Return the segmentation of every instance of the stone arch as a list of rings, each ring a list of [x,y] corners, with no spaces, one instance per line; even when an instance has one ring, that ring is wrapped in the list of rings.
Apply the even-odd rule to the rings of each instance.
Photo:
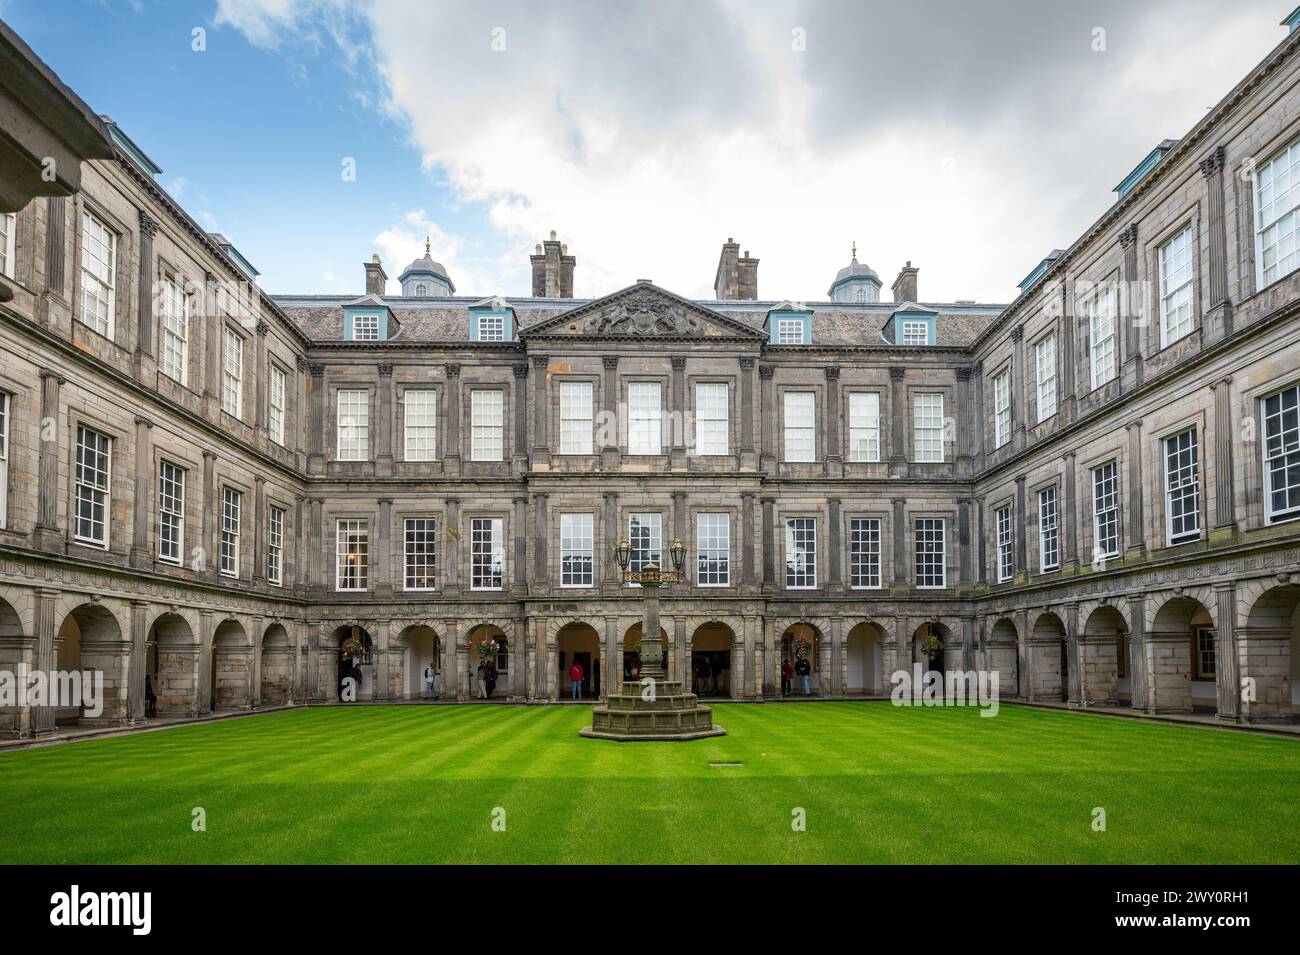
[[[1071,667],[1067,631],[1064,622],[1058,614],[1050,610],[1042,610],[1034,617],[1027,648],[1028,668],[1031,682],[1030,700],[1062,702],[1070,699]]]
[[[568,618],[567,622],[554,629],[556,672],[552,674],[554,678],[554,685],[549,678],[546,684],[555,686],[561,698],[574,698],[573,682],[569,671],[575,662],[582,664],[584,672],[582,694],[584,698],[593,696],[593,685],[597,677],[604,682],[607,674],[594,672],[594,665],[599,664],[601,653],[601,630],[595,622],[578,618]]]
[[[65,603],[73,604],[61,618],[55,641],[56,670],[102,673],[103,685],[102,691],[103,709],[96,722],[119,722],[128,717],[127,703],[131,646],[129,621],[115,612],[111,603],[92,598],[89,602],[79,602],[73,597],[64,597]],[[72,722],[82,718],[83,706],[56,706],[56,722]]]
[[[690,635],[691,654],[684,672],[689,673],[689,684],[694,692],[701,696],[729,697],[733,695],[733,675],[743,673],[743,661],[733,659],[733,650],[738,635],[743,634],[743,629],[738,630],[722,619],[704,619],[691,622]]]
[[[922,663],[927,669],[932,666],[942,669],[955,670],[963,668],[963,658],[962,633],[960,626],[952,626],[936,616],[916,619],[909,623],[908,645],[903,651],[906,668],[910,671],[914,663]],[[930,635],[937,637],[942,645],[941,655],[929,660],[921,648]]]
[[[466,641],[469,652],[468,657],[472,694],[478,694],[477,674],[480,658],[477,647],[479,640],[491,639],[496,642],[498,650],[492,662],[496,669],[493,696],[499,691],[509,698],[511,694],[511,682],[514,676],[511,660],[515,632],[514,621],[502,618],[472,623],[466,630]]]
[[[1250,603],[1238,641],[1242,663],[1242,676],[1254,680],[1254,700],[1243,702],[1243,711],[1248,719],[1279,719],[1300,712],[1300,583],[1292,583],[1289,576],[1286,581],[1260,591]]]
[[[789,618],[778,623],[774,630],[777,635],[777,665],[778,673],[787,659],[793,668],[798,668],[798,655],[795,648],[800,639],[811,644],[811,651],[807,658],[811,671],[808,675],[808,692],[823,695],[829,694],[832,682],[829,670],[830,622],[827,618]],[[793,679],[792,692],[796,695],[803,695],[803,679],[797,673]]]
[[[1019,664],[1020,634],[1014,621],[1008,614],[992,618],[983,655],[983,668],[998,674],[999,692],[1024,697]]]
[[[884,692],[886,686],[884,668],[884,647],[887,631],[879,624],[873,621],[861,621],[849,628],[845,637],[845,668],[846,675],[845,690],[849,693],[878,694]]]
[[[1198,587],[1195,591],[1176,591],[1164,595],[1163,601],[1153,600],[1149,612],[1150,626],[1145,639],[1145,676],[1147,693],[1147,708],[1152,712],[1190,712],[1197,704],[1214,706],[1216,702],[1214,671],[1218,669],[1214,657],[1216,634],[1213,612],[1201,597],[1207,593]]]
[[[1085,614],[1081,607],[1080,617],[1084,622],[1079,638],[1080,676],[1080,697],[1084,705],[1099,703],[1115,703],[1132,698],[1132,676],[1135,671],[1129,624],[1121,609],[1109,603],[1097,603]]]
[[[319,659],[321,687],[333,686],[335,698],[342,700],[342,681],[354,668],[359,670],[360,681],[356,688],[356,700],[367,700],[375,698],[377,667],[375,662],[377,646],[372,634],[374,627],[373,620],[368,627],[364,622],[352,623],[338,623],[331,621],[335,626],[326,639]],[[345,658],[342,649],[345,642],[355,636],[362,648],[359,652]]]
[[[446,688],[442,678],[446,663],[444,656],[448,651],[442,631],[434,622],[393,622],[395,633],[390,651],[390,667],[391,694],[394,699],[419,699],[437,695],[441,688],[445,696]],[[434,683],[430,694],[424,674],[428,666],[434,667]]]
[[[156,697],[156,713],[160,716],[196,716],[199,708],[199,663],[201,650],[199,625],[194,613],[178,609],[172,609],[159,614],[150,625],[146,642],[146,673]]]
[[[12,588],[0,588],[0,668],[14,673],[20,663],[32,664],[35,640],[31,630],[25,627],[19,610],[9,598],[15,596],[9,592]],[[17,735],[27,729],[30,713],[26,707],[15,705],[0,707],[0,735]]]
[[[212,640],[211,691],[211,705],[213,709],[224,708],[245,708],[251,706],[254,663],[254,646],[251,632],[240,618],[231,616],[223,619],[214,627]]]
[[[273,622],[264,629],[260,639],[260,698],[263,705],[278,705],[292,701],[295,647],[286,627],[281,622]]]

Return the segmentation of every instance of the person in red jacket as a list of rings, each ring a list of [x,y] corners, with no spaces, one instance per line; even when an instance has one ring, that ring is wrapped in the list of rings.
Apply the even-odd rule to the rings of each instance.
[[[582,666],[576,659],[569,670],[569,674],[572,686],[572,699],[582,699],[582,687],[585,674]]]
[[[787,657],[783,662],[781,668],[781,692],[783,697],[790,695],[792,682],[793,670]]]

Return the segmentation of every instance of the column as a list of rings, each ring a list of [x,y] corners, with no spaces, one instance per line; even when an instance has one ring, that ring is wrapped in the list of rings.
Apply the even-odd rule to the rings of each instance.
[[[443,564],[444,583],[443,592],[448,596],[458,596],[461,590],[460,577],[461,564],[460,559],[460,545],[462,531],[459,520],[459,500],[449,496],[446,500],[446,526],[440,536],[445,545],[446,552]]]
[[[1076,362],[1076,327],[1068,293],[1069,283],[1061,282],[1060,320],[1061,340],[1061,366],[1058,372],[1059,408],[1063,423],[1067,423],[1075,419],[1077,369]]]
[[[138,414],[135,418],[135,461],[132,541],[129,559],[132,567],[144,569],[152,566],[152,554],[148,542],[148,518],[151,510],[150,481],[152,470],[151,430],[154,422]]]
[[[1086,699],[1083,692],[1083,671],[1084,661],[1079,638],[1079,606],[1077,602],[1072,602],[1066,605],[1066,613],[1063,621],[1066,631],[1066,655],[1068,670],[1067,703],[1074,705],[1086,705]]]
[[[213,644],[214,633],[213,622],[213,612],[209,610],[200,610],[200,635],[199,656],[197,669],[198,679],[195,696],[198,715],[210,713],[213,707],[212,692]]]
[[[744,618],[747,661],[746,666],[747,679],[746,690],[748,698],[757,701],[762,701],[764,697],[765,658],[763,632],[763,622],[761,617],[750,616]]]
[[[551,701],[558,700],[560,685],[558,670],[558,632],[554,632],[548,621],[542,621],[545,625],[544,632],[544,644],[545,648],[543,676],[539,678],[539,684],[545,688],[545,698]]]
[[[395,402],[394,403],[393,365],[389,363],[382,363],[377,366],[378,374],[377,404],[375,415],[377,434],[376,441],[375,472],[378,477],[387,477],[393,473],[393,434]]]
[[[377,550],[371,562],[371,571],[374,576],[375,594],[380,597],[391,597],[395,590],[392,571],[394,550],[392,528],[392,498],[381,498],[377,500],[379,505],[378,526],[376,530]]]
[[[1062,476],[1063,493],[1062,498],[1062,513],[1057,523],[1063,525],[1063,552],[1061,556],[1061,567],[1069,572],[1075,571],[1079,568],[1078,548],[1077,480],[1076,475],[1076,455],[1074,451],[1068,451],[1064,456],[1064,466]]]
[[[203,452],[203,473],[202,478],[203,510],[201,516],[200,545],[204,550],[202,565],[203,572],[209,576],[216,576],[219,566],[219,551],[217,543],[220,523],[220,514],[217,508],[216,491],[217,479],[215,465],[216,453],[206,448]]]
[[[966,672],[975,669],[975,617],[962,617],[962,667]]]
[[[904,367],[894,366],[889,369],[891,386],[890,397],[891,414],[890,439],[890,465],[891,475],[897,476],[906,472],[906,427],[907,405]]]
[[[763,650],[764,664],[761,674],[764,696],[779,697],[780,693],[779,667],[781,662],[779,658],[778,637],[776,633],[775,623],[770,617],[765,616],[761,619],[763,630]]]
[[[761,417],[760,467],[764,470],[774,470],[776,461],[774,446],[776,423],[774,376],[774,367],[769,364],[761,364],[759,368],[760,385]]]
[[[1232,305],[1229,295],[1227,270],[1228,254],[1226,231],[1224,168],[1225,152],[1221,144],[1199,163],[1200,169],[1206,180],[1207,201],[1208,274],[1205,292],[1208,310],[1203,332],[1205,344],[1215,342],[1232,333],[1234,324]]]
[[[55,619],[57,601],[61,593],[56,590],[41,588],[36,590],[35,649],[34,665],[36,670],[47,673],[51,672],[56,668],[57,660],[55,641],[59,622]],[[38,737],[52,734],[55,730],[55,708],[50,706],[31,708],[31,723],[34,735]]]
[[[746,699],[748,674],[752,673],[752,641],[742,618],[740,629],[733,631],[731,651],[730,698],[738,701]]]
[[[322,538],[322,501],[319,497],[310,500],[309,515],[307,523],[308,550],[303,559],[308,564],[307,573],[309,585],[319,588],[325,588],[327,583],[323,575],[322,556],[323,543]]]
[[[685,376],[686,356],[674,355],[670,357],[671,373],[671,415],[669,451],[671,467],[678,468],[685,466],[685,422],[686,418],[685,405]]]
[[[978,573],[977,582],[984,585],[989,584],[987,562],[987,554],[985,526],[985,502],[980,498],[976,502],[977,518],[976,553]]]
[[[1123,251],[1122,262],[1122,282],[1119,299],[1121,307],[1120,314],[1124,333],[1121,337],[1125,353],[1121,371],[1122,389],[1126,393],[1142,385],[1144,376],[1140,322],[1142,309],[1141,293],[1138,276],[1137,224],[1131,224],[1120,233],[1120,243]]]
[[[389,620],[379,620],[375,628],[376,632],[374,636],[378,657],[376,669],[376,683],[373,695],[375,701],[387,701],[392,699],[392,684],[390,664],[390,654],[400,652],[393,649],[390,644],[390,633]]]
[[[466,695],[466,688],[463,684],[461,675],[464,671],[462,655],[465,650],[460,631],[460,621],[455,618],[444,621],[443,637],[445,641],[440,648],[444,659],[443,668],[444,672],[439,697],[445,699],[464,700]]]
[[[527,618],[517,618],[514,623],[510,649],[510,698],[516,700],[527,700]]]
[[[212,421],[219,420],[222,364],[222,342],[224,323],[216,304],[219,297],[219,279],[214,273],[205,271],[204,288],[201,311],[204,355],[203,382],[203,391],[205,414]]]
[[[39,446],[37,520],[34,532],[34,543],[41,551],[60,552],[65,549],[65,541],[58,528],[59,474],[59,456],[61,443],[57,438],[61,429],[60,406],[60,388],[65,379],[53,370],[46,368],[41,370],[41,418],[43,422],[52,422],[55,430],[55,440],[41,441]],[[75,434],[70,439],[75,442]]]
[[[754,415],[754,377],[755,357],[742,355],[739,359],[740,375],[740,431],[738,447],[742,451],[752,451],[754,447],[753,435]]]
[[[603,377],[603,412],[608,421],[614,423],[613,429],[597,429],[607,431],[611,442],[599,448],[603,467],[607,470],[616,470],[621,464],[621,425],[622,417],[619,413],[620,396],[617,369],[619,361],[619,355],[606,355],[602,357]]]
[[[844,591],[844,586],[842,578],[841,513],[841,499],[831,497],[828,501],[828,525],[829,589],[833,592]]]
[[[444,454],[444,472],[451,476],[459,476],[460,470],[462,440],[460,424],[462,398],[460,383],[461,366],[457,363],[447,363],[444,367],[446,380],[444,400],[445,407],[446,434],[443,440]]]
[[[299,587],[309,586],[307,570],[308,561],[304,558],[308,548],[304,511],[305,498],[295,494],[292,535],[289,539],[294,543],[292,554],[285,554],[289,558],[286,562],[283,578],[287,584],[295,580]]]
[[[982,362],[976,361],[971,368],[972,383],[974,394],[974,409],[975,413],[972,419],[972,438],[976,463],[974,470],[982,470],[984,455],[985,429],[983,412],[984,404],[984,377],[982,371]]]
[[[613,556],[612,550],[622,532],[618,510],[618,492],[606,490],[603,494],[603,534],[599,535],[599,539],[603,540],[605,545],[601,555],[601,562],[597,565],[603,568],[602,589],[607,593],[617,593],[622,585],[621,570]]]
[[[602,666],[602,684],[605,688],[605,697],[620,691],[622,685],[623,669],[623,656],[619,645],[618,624],[617,617],[607,616],[605,620],[605,635],[604,639],[605,655],[605,662]]]
[[[320,679],[320,644],[326,635],[315,629],[305,629],[307,648],[307,669],[305,683],[305,692],[308,700],[312,702],[324,702],[325,696]]]
[[[146,601],[131,601],[131,647],[127,680],[127,694],[128,698],[127,717],[128,722],[134,722],[144,718],[145,708],[145,696],[144,692],[147,652],[147,617],[149,605]]]
[[[267,379],[269,375],[266,338],[269,332],[269,324],[260,320],[255,325],[255,343],[253,376],[255,383],[254,406],[254,427],[259,439],[264,439],[267,434],[269,421]],[[265,447],[264,443],[260,446]]]
[[[265,523],[266,517],[265,494],[265,478],[258,473],[254,478],[254,508],[252,516],[254,531],[254,552],[252,572],[252,580],[255,586],[265,582],[266,572],[265,545]]]
[[[528,406],[527,389],[528,363],[520,362],[512,365],[513,381],[512,408],[514,409],[514,421],[513,454],[520,462],[516,470],[524,470],[523,465],[526,461],[528,449],[527,436],[527,424],[528,418],[525,410]]]
[[[1217,700],[1216,717],[1223,720],[1236,721],[1241,717],[1239,650],[1236,629],[1236,615],[1235,582],[1228,581],[1215,584],[1216,660],[1216,694]]]
[[[1126,427],[1128,432],[1128,480],[1126,488],[1122,488],[1123,498],[1128,504],[1128,536],[1126,552],[1139,557],[1145,549],[1144,510],[1145,489],[1143,484],[1142,467],[1142,454],[1143,450],[1141,428],[1142,423],[1140,419],[1129,423]]]
[[[137,357],[153,355],[153,287],[152,283],[153,263],[153,254],[152,243],[160,224],[146,211],[141,210],[139,214],[139,239],[140,243],[138,281],[138,320],[136,349]],[[137,374],[142,376],[144,369],[137,364]]]
[[[1148,671],[1145,624],[1145,596],[1132,594],[1129,598],[1129,614],[1131,619],[1130,652],[1127,669],[1131,691],[1131,708],[1144,711],[1148,705]]]
[[[962,422],[956,437],[956,454],[960,474],[971,474],[976,428],[974,390],[972,370],[970,366],[962,366],[955,369],[955,375],[960,404],[958,419]]]
[[[1235,534],[1236,528],[1233,488],[1233,443],[1235,438],[1232,421],[1231,398],[1231,378],[1227,377],[1213,384],[1214,400],[1215,513],[1214,529],[1216,533]]]
[[[325,391],[323,378],[325,369],[323,364],[314,363],[308,365],[309,377],[307,384],[309,399],[309,419],[307,423],[308,447],[308,465],[310,473],[319,474],[324,470],[324,403]]]
[[[910,576],[907,572],[906,530],[904,509],[905,503],[902,498],[896,498],[892,500],[892,509],[891,534],[893,542],[893,562],[894,566],[893,587],[897,589],[907,588]]]
[[[740,581],[742,588],[750,588],[754,583],[754,522],[755,500],[756,495],[752,492],[742,492],[741,529],[741,546],[740,550],[741,568],[741,574]]]
[[[1021,578],[1027,571],[1026,510],[1026,478],[1023,474],[1016,478],[1015,529],[1015,574]]]
[[[829,639],[821,642],[828,645],[819,649],[819,656],[824,663],[819,684],[819,696],[835,696],[842,695],[844,691],[841,674],[843,655],[843,630],[841,618],[831,618]]]
[[[533,495],[534,527],[533,531],[534,547],[534,560],[531,573],[532,589],[534,593],[545,594],[550,588],[550,579],[548,561],[548,543],[549,531],[547,505],[548,494],[543,492]]]
[[[1026,392],[1028,377],[1025,360],[1024,327],[1020,325],[1012,329],[1011,335],[1014,346],[1013,366],[1010,374],[1011,420],[1013,448],[1018,451],[1025,447],[1026,408]]]
[[[840,370],[839,365],[828,365],[824,367],[826,385],[823,420],[823,429],[825,437],[825,456],[827,475],[833,477],[842,476],[843,455],[841,449],[840,422],[840,388],[839,384]]]
[[[527,497],[523,495],[516,495],[512,500],[514,511],[513,525],[514,533],[514,559],[512,592],[516,595],[526,595],[528,591],[528,570],[527,547],[528,538]]]
[[[766,591],[776,591],[775,559],[776,555],[775,532],[775,499],[771,497],[762,497],[762,556],[763,566],[762,589]]]
[[[672,493],[673,507],[673,538],[679,538],[690,547],[690,537],[689,518],[686,505],[686,492],[676,491]]]
[[[292,396],[292,415],[291,424],[286,424],[286,439],[289,448],[297,454],[301,454],[305,451],[303,440],[306,429],[304,418],[305,396],[310,387],[310,377],[305,375],[308,369],[307,361],[298,355],[295,362],[296,376],[294,372],[286,372],[286,393]]]
[[[549,355],[532,355],[531,359],[534,371],[534,399],[533,403],[534,421],[534,442],[533,451],[543,461],[549,460],[549,447],[547,434],[548,414],[547,387]]]
[[[973,563],[971,556],[971,552],[974,545],[971,532],[971,500],[962,498],[959,502],[958,521],[959,568],[958,583],[962,586],[968,586],[973,583],[971,575]]]

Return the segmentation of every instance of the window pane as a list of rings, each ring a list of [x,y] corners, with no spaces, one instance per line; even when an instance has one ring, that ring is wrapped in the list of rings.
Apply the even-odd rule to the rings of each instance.
[[[697,383],[696,388],[696,453],[700,455],[726,455],[729,451],[729,424],[728,385],[724,383]]]
[[[368,459],[368,430],[369,424],[368,401],[368,392],[363,390],[340,390],[337,394],[338,461],[359,461]]]
[[[497,590],[503,587],[504,565],[503,518],[489,518],[471,520],[471,590]]]
[[[875,393],[854,392],[849,395],[849,459],[854,462],[879,462],[879,395]]]
[[[560,454],[593,454],[593,385],[589,382],[560,382]]]
[[[786,564],[786,588],[791,589],[806,589],[815,588],[817,584],[816,565],[817,551],[816,518],[791,518],[786,520],[785,560]]]
[[[916,584],[917,588],[942,588],[946,585],[945,562],[945,527],[943,519],[918,519],[915,526],[915,542]]]
[[[697,583],[701,586],[725,586],[729,584],[729,515],[725,513],[701,513],[697,519]]]
[[[815,394],[811,392],[794,392],[786,391],[783,396],[784,418],[784,460],[791,462],[810,462],[815,460]]]
[[[337,563],[336,586],[338,590],[368,590],[368,521],[363,519],[347,519],[337,521]]]
[[[656,455],[661,453],[662,420],[661,415],[661,385],[656,382],[633,382],[628,384],[629,432],[628,436],[629,454],[646,455]]]
[[[436,459],[437,401],[437,392],[430,390],[407,390],[403,395],[404,411],[404,459],[410,461],[430,461]]]
[[[411,518],[404,521],[404,557],[405,577],[404,588],[408,590],[427,590],[436,588],[436,557],[437,553],[436,522],[435,518]]]
[[[561,585],[567,587],[591,587],[594,583],[593,514],[562,514],[560,522],[561,552]]]
[[[877,518],[855,518],[850,521],[850,585],[854,588],[878,588],[882,586],[881,569],[881,520]]]
[[[471,417],[472,421],[471,438],[471,459],[475,461],[502,461],[504,456],[504,392],[497,390],[473,390],[471,394]]]
[[[943,395],[938,393],[916,395],[914,401],[914,449],[915,459],[919,462],[942,462],[944,458],[943,437]]]

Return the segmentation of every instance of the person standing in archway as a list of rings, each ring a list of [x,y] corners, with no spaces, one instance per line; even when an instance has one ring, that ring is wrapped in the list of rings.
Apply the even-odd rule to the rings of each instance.
[[[782,697],[787,697],[791,694],[793,670],[787,657],[783,662],[781,668],[781,693]]]
[[[585,674],[581,663],[575,660],[569,670],[569,674],[572,686],[572,699],[577,700],[582,698],[582,686]]]
[[[806,657],[799,657],[795,665],[795,673],[801,677],[802,695],[806,697],[810,696],[810,683],[811,665]]]
[[[434,698],[435,694],[435,689],[436,671],[431,660],[424,669],[425,693],[429,698]]]

